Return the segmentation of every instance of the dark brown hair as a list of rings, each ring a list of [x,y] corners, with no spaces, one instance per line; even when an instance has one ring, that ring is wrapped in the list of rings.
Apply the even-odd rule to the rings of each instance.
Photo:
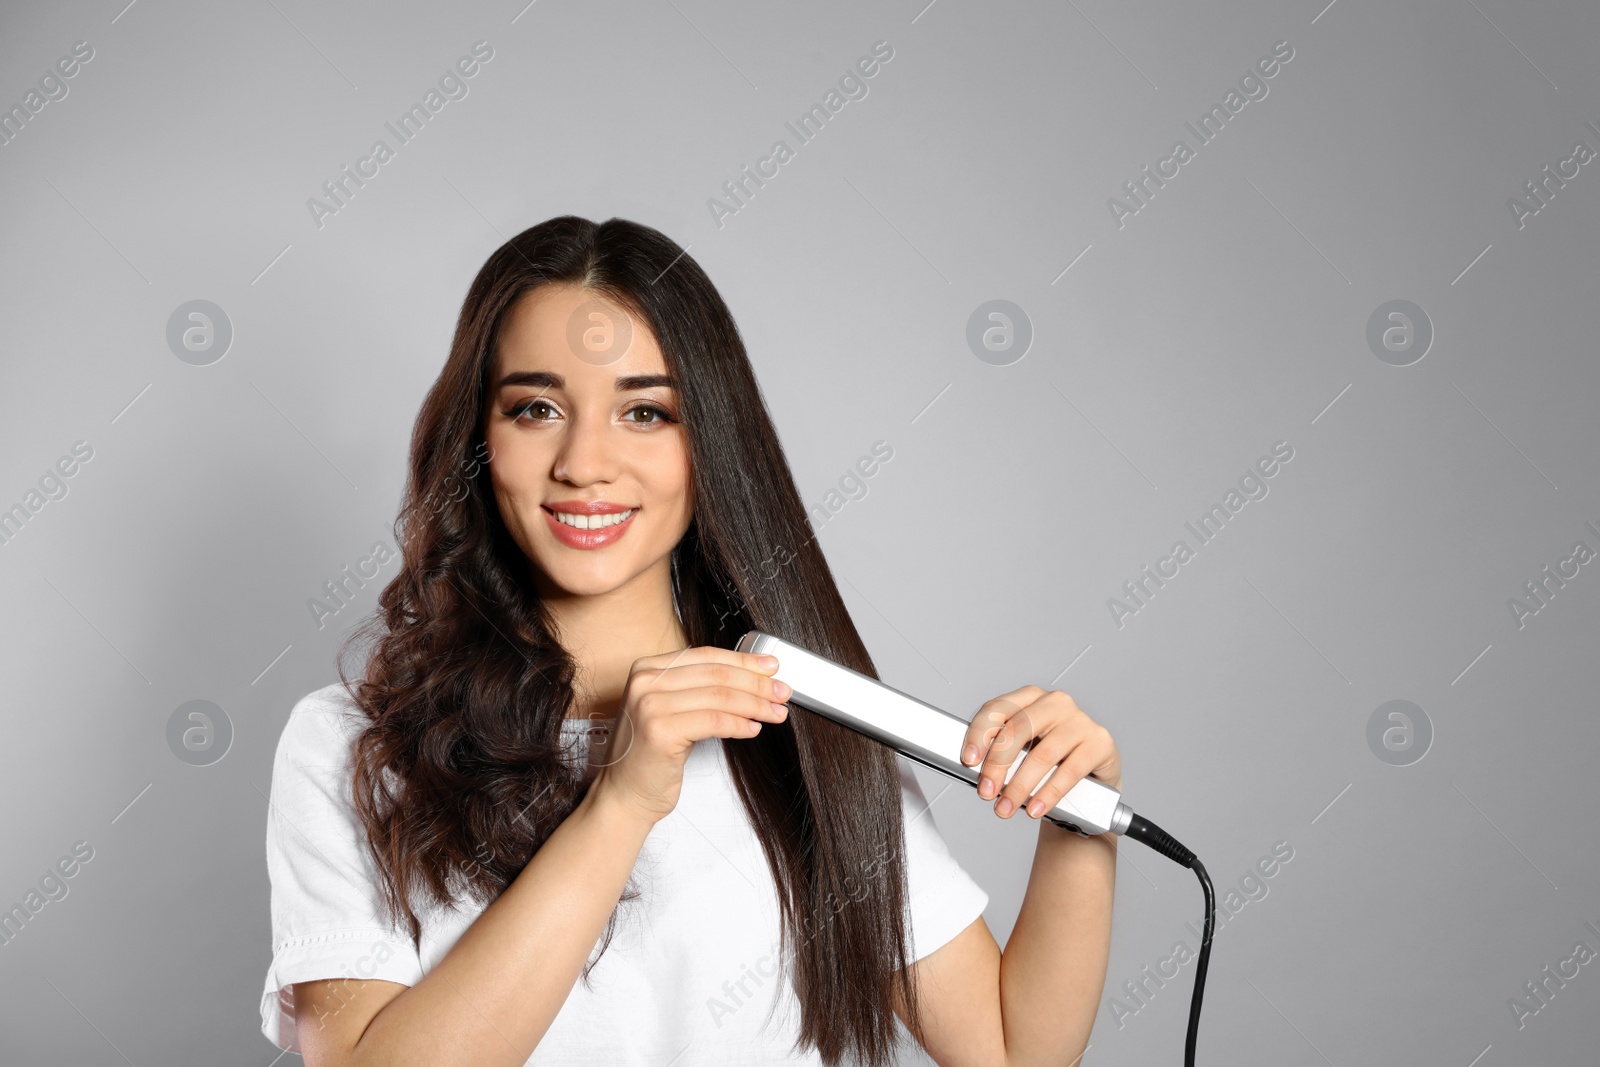
[[[544,283],[578,284],[616,300],[650,328],[675,379],[691,458],[697,510],[673,554],[679,610],[690,644],[731,648],[749,628],[773,633],[872,677],[878,676],[815,539],[733,317],[702,268],[674,242],[654,229],[616,217],[601,224],[565,215],[526,229],[491,254],[467,292],[446,364],[421,407],[411,439],[408,477],[396,530],[404,562],[379,597],[377,612],[340,648],[340,676],[369,721],[354,746],[354,805],[380,875],[382,900],[391,920],[421,938],[413,897],[449,907],[460,892],[485,905],[503,892],[586,790],[581,770],[563,749],[561,727],[573,697],[574,661],[552,635],[550,616],[527,576],[529,563],[502,523],[485,464],[482,418],[499,327],[515,301]],[[899,769],[893,749],[796,706],[784,724],[769,725],[753,738],[720,739],[732,776],[778,886],[783,942],[802,1016],[796,1049],[814,1048],[831,1065],[849,1055],[874,1066],[890,1062],[896,1040],[891,994],[898,988],[913,1034],[922,1032],[906,952],[907,890]],[[365,638],[376,638],[357,688],[345,678],[345,653]],[[619,912],[613,911],[601,950],[609,945]],[[617,907],[639,895],[631,880]]]

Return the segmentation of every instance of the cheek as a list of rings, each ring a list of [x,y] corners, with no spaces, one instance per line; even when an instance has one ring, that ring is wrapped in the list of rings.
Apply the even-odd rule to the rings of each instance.
[[[486,440],[492,459],[488,464],[493,482],[499,492],[523,493],[542,484],[541,476],[548,471],[551,458],[546,452],[548,444],[539,440],[540,434],[503,426],[490,429],[486,434]]]
[[[631,442],[627,461],[642,484],[649,492],[658,497],[668,497],[681,493],[687,488],[690,477],[687,444],[680,436],[659,433],[646,440]]]
[[[670,463],[672,490],[681,500],[681,508],[685,514],[692,514],[694,506],[694,491],[692,466],[689,459],[686,442],[682,442],[671,458]]]
[[[653,441],[650,448],[634,457],[633,472],[643,493],[643,501],[653,506],[654,516],[652,527],[662,536],[668,536],[672,528],[687,527],[693,513],[694,499],[691,468],[687,458],[686,448],[670,441]]]
[[[494,459],[489,465],[489,481],[503,519],[511,527],[532,525],[540,519],[538,504],[544,494],[537,457],[515,440],[496,442],[491,434],[489,444],[494,450]]]
[[[521,454],[515,437],[497,426],[491,426],[484,432],[484,451],[488,459],[484,461],[488,471],[490,483],[497,493],[502,491],[505,472],[515,467]]]
[[[520,531],[525,525],[517,500],[517,495],[514,488],[505,484],[500,478],[496,477],[491,480],[495,505],[504,524],[520,540]]]

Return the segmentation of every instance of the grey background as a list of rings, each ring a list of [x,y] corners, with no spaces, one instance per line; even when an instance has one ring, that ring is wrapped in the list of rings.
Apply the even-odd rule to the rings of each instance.
[[[1200,1061],[1252,1064],[1565,1064],[1593,1058],[1600,977],[1590,963],[1519,1029],[1507,1001],[1584,941],[1599,951],[1595,690],[1600,577],[1591,563],[1520,627],[1506,603],[1582,540],[1600,550],[1595,289],[1600,163],[1590,163],[1520,229],[1506,202],[1583,140],[1600,150],[1600,8],[1579,2],[1024,3],[727,3],[205,4],[118,1],[6,7],[0,41],[0,104],[10,107],[79,39],[96,55],[0,154],[0,310],[7,340],[0,422],[0,507],[11,508],[81,439],[95,454],[0,552],[6,760],[0,898],[9,908],[79,839],[96,854],[0,954],[0,1061],[35,1064],[273,1063],[256,1011],[270,948],[263,840],[273,747],[293,701],[334,679],[331,653],[378,585],[319,631],[306,602],[390,533],[413,415],[442,362],[471,275],[504,238],[560,212],[642,220],[690,247],[735,311],[807,503],[818,503],[880,439],[895,455],[817,534],[886,681],[955,711],[1028,682],[1065,689],[1119,741],[1128,800],[1198,851],[1222,896],[1281,840],[1295,855],[1217,935],[1200,1035]],[[1124,842],[1107,987],[1086,1063],[1180,1063],[1193,965],[1119,1025],[1110,999],[1199,924],[1202,898],[1192,874]],[[1036,829],[919,770],[953,851],[992,894],[987,919],[1003,945],[1022,900]],[[480,39],[496,50],[469,87],[319,230],[305,204]],[[1281,439],[1294,460],[1122,628],[1106,604]],[[757,159],[879,39],[895,56],[737,215],[716,225],[706,201]],[[1120,229],[1106,205],[1282,39],[1295,58]],[[1368,316],[1392,298],[1424,308],[1435,336],[1423,360],[1395,368],[1367,347]],[[235,334],[225,358],[197,368],[168,349],[168,316],[194,298],[223,307]],[[224,708],[235,734],[222,761],[192,767],[167,747],[168,717],[196,698]],[[994,298],[1022,306],[1034,333],[1024,359],[994,367],[966,345],[968,315]],[[1394,767],[1367,745],[1368,717],[1394,698],[1420,705],[1434,729],[1425,759]]]

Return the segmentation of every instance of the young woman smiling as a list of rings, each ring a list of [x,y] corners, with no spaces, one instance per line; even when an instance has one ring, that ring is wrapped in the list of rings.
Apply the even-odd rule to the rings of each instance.
[[[732,316],[702,269],[666,236],[636,223],[558,217],[521,233],[492,254],[469,289],[448,360],[416,420],[399,541],[404,560],[359,636],[376,636],[359,684],[333,684],[297,702],[278,745],[267,830],[275,950],[262,1001],[263,1033],[313,1067],[665,1065],[893,1062],[897,1018],[942,1067],[1071,1064],[1087,1046],[1106,972],[1114,882],[1115,836],[1084,838],[1042,820],[1026,897],[1004,953],[981,918],[988,895],[948,852],[911,768],[889,748],[803,709],[788,710],[775,661],[732,650],[747,629],[768,631],[877,677],[814,537]],[[985,702],[967,731],[966,763],[983,761],[997,816],[1010,819],[1048,773],[1034,800],[1045,811],[1087,773],[1120,788],[1120,756],[1109,734],[1063,693],[1027,685]],[[463,456],[488,453],[470,492],[437,501]],[[761,564],[782,546],[788,563],[775,571]]]

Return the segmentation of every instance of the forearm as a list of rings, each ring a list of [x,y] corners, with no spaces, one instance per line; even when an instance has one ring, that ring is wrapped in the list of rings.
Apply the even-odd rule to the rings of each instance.
[[[1033,865],[1021,910],[1001,958],[1000,997],[1007,1067],[1069,1067],[1088,1045],[1104,984],[1109,956],[1116,863],[1117,835],[1104,834],[1086,838],[1041,819]]]
[[[457,1067],[522,1067],[564,1004],[619,899],[651,826],[591,790],[541,847],[507,889],[481,913],[442,960],[417,983],[388,1003],[372,1020],[352,1052],[351,1067]]]

